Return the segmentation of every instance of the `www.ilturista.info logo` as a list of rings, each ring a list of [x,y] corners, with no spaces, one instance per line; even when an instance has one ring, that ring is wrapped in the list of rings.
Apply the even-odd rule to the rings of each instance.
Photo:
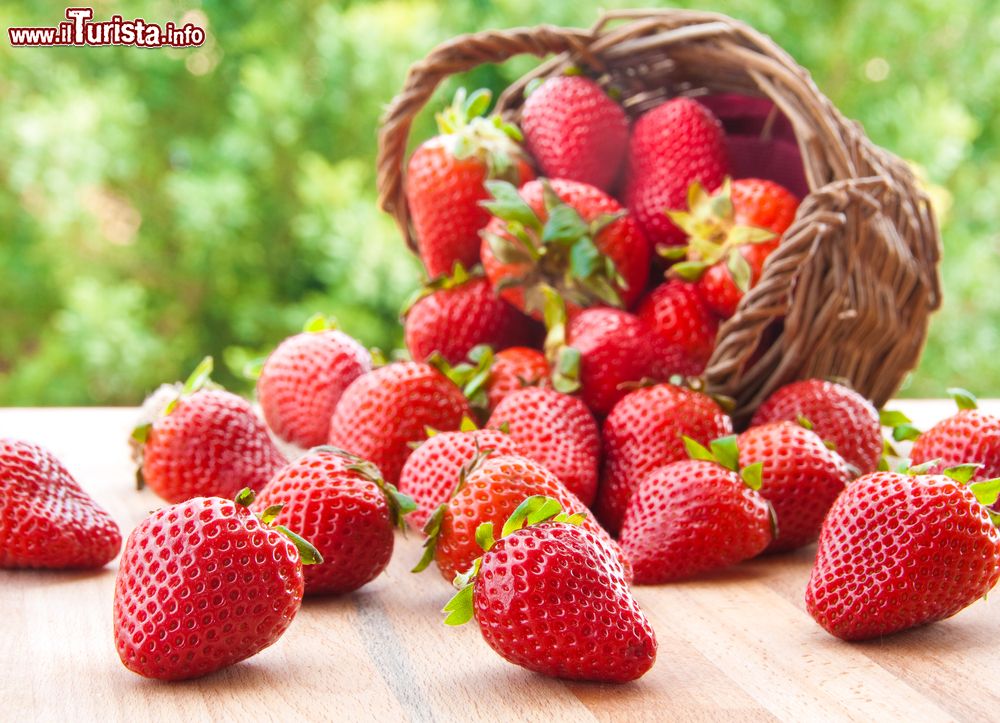
[[[109,21],[92,22],[93,8],[72,7],[65,10],[66,22],[60,22],[56,27],[10,27],[8,32],[11,45],[15,47],[46,46],[94,46],[117,45],[149,48],[202,46],[206,35],[204,28],[188,23],[181,28],[170,21],[162,25],[148,22],[141,18],[126,21],[119,15],[113,15]]]

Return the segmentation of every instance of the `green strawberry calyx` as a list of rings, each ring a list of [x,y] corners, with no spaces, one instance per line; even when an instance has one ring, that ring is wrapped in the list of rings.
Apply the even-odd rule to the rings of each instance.
[[[440,353],[435,352],[427,359],[427,363],[436,368],[457,386],[461,389],[473,410],[485,416],[488,410],[487,385],[495,358],[494,350],[488,345],[482,344],[474,347],[468,353],[467,360],[455,365],[449,364]]]
[[[776,238],[776,234],[768,229],[737,224],[735,211],[732,201],[732,180],[727,177],[718,191],[710,195],[697,180],[690,185],[687,196],[687,210],[666,210],[671,221],[688,236],[687,246],[660,246],[656,251],[665,259],[677,261],[670,269],[671,274],[689,281],[696,281],[711,266],[724,261],[734,283],[740,291],[746,293],[752,282],[751,266],[738,250],[745,245],[769,242]]]
[[[146,485],[142,474],[143,458],[143,451],[156,421],[171,414],[181,401],[204,389],[214,389],[221,388],[210,379],[213,368],[213,357],[205,356],[184,382],[162,386],[147,398],[140,413],[140,418],[130,434],[129,442],[133,452],[132,456],[137,465],[136,476],[136,489],[140,490]]]
[[[745,466],[741,466],[737,435],[729,435],[713,440],[707,448],[695,440],[685,435],[682,439],[688,456],[692,459],[715,463],[737,474],[746,486],[752,490],[759,493],[763,484],[763,462],[755,462]],[[762,496],[767,506],[772,535],[772,539],[777,539],[779,534],[778,522],[776,512],[771,502]]]
[[[447,501],[438,506],[428,518],[422,530],[425,537],[422,556],[410,572],[419,573],[426,569],[434,558],[441,533],[441,529],[447,506]],[[449,500],[465,487],[468,478],[495,450],[491,448],[480,449],[478,441],[474,441],[475,452],[472,458],[460,467],[456,485],[449,495]]]
[[[272,528],[286,537],[293,543],[299,553],[300,558],[303,565],[321,564],[324,560],[320,552],[308,541],[285,526],[275,523],[284,505],[280,504],[269,506],[264,510],[256,515],[262,524]],[[255,492],[249,488],[244,488],[235,496],[234,500],[238,508],[244,508],[248,510],[256,498]]]
[[[898,472],[910,476],[919,476],[931,474],[938,474],[946,476],[961,485],[966,485],[973,494],[978,502],[986,507],[990,518],[994,525],[1000,527],[1000,513],[992,509],[1000,497],[1000,478],[973,481],[976,474],[984,465],[977,463],[965,463],[951,466],[936,472],[942,463],[942,459],[932,459],[918,465],[910,466],[906,463],[901,465]]]
[[[581,524],[586,516],[580,513],[570,515],[563,511],[560,503],[553,498],[540,495],[534,495],[525,499],[512,513],[502,528],[501,538],[508,536],[528,527],[550,522],[558,522],[575,525]],[[447,614],[444,623],[450,626],[459,626],[471,620],[474,614],[473,596],[475,580],[481,568],[483,557],[478,557],[466,572],[457,575],[453,583],[458,590],[441,611]],[[484,522],[478,526],[475,534],[476,540],[486,554],[496,545],[493,522]]]
[[[544,222],[511,183],[495,180],[485,182],[491,198],[480,203],[488,212],[506,223],[504,234],[484,232],[484,237],[492,253],[501,264],[524,265],[523,271],[505,278],[497,287],[497,292],[509,287],[523,288],[526,311],[541,312],[545,309],[544,287],[550,287],[568,302],[584,307],[597,304],[622,308],[620,292],[628,287],[612,259],[599,250],[596,240],[606,228],[620,220],[625,212],[602,214],[590,222],[585,221],[575,207],[565,202],[555,193],[547,179],[541,179],[546,216]]]
[[[469,269],[465,268],[461,263],[456,261],[450,274],[442,274],[426,282],[406,299],[400,313],[400,318],[404,320],[414,305],[422,299],[436,292],[455,289],[475,279],[483,277],[484,273],[481,265],[476,265]]]
[[[500,178],[520,182],[518,161],[527,159],[520,145],[523,140],[523,135],[517,126],[504,120],[500,114],[486,115],[492,100],[492,93],[486,89],[478,89],[469,94],[465,88],[458,88],[450,105],[435,116],[440,134],[439,139],[456,159],[462,159],[474,157],[486,164],[489,178]]]
[[[907,415],[897,410],[883,409],[878,412],[881,426],[891,429],[891,440],[886,437],[883,441],[883,451],[876,468],[880,471],[890,471],[892,467],[892,460],[901,460],[905,457],[894,443],[916,440],[922,433]]]
[[[949,396],[953,399],[960,410],[974,410],[978,408],[978,401],[975,395],[963,388],[957,387],[953,387],[946,390]]]
[[[405,533],[406,527],[404,517],[417,509],[417,505],[413,498],[406,494],[399,491],[395,486],[384,479],[381,472],[375,464],[349,452],[331,445],[322,445],[311,449],[310,453],[318,452],[334,454],[341,457],[349,463],[347,469],[374,483],[384,495],[389,509],[390,519],[393,525]]]

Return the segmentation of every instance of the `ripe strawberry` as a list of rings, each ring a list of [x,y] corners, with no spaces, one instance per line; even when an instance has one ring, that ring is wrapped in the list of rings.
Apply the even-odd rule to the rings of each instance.
[[[511,347],[495,352],[490,369],[485,389],[487,395],[488,411],[492,412],[507,395],[522,388],[535,386],[548,387],[551,383],[549,376],[551,372],[548,362],[541,351],[527,347]]]
[[[356,340],[333,327],[325,317],[318,315],[308,321],[303,332],[285,339],[266,359],[256,383],[257,394],[264,418],[271,430],[281,439],[304,448],[312,447],[324,443],[327,439],[330,418],[344,390],[354,379],[371,370],[372,362],[370,353]]]
[[[519,184],[535,177],[518,143],[522,136],[517,128],[501,121],[500,116],[480,117],[490,105],[490,91],[479,90],[467,97],[464,89],[459,89],[450,108],[436,116],[440,134],[420,145],[409,160],[406,179],[407,204],[418,241],[420,256],[430,277],[450,274],[456,262],[469,269],[479,262],[480,232],[491,217],[479,204],[490,196],[483,185],[490,178],[501,178]]]
[[[139,480],[167,502],[177,503],[199,496],[231,497],[244,487],[262,488],[286,460],[270,438],[265,426],[244,399],[218,388],[207,388],[213,362],[208,356],[193,372],[178,395],[174,397],[156,419],[135,429],[132,437],[142,445]]]
[[[529,387],[512,392],[499,403],[487,423],[489,427],[508,429],[510,437],[525,456],[537,461],[553,474],[589,508],[596,494],[601,447],[599,429],[593,416],[581,400],[547,388]]]
[[[528,149],[546,176],[577,181],[610,191],[624,160],[629,138],[629,121],[620,105],[609,98],[598,84],[582,76],[563,76],[546,80],[528,96],[522,109],[520,122]]]
[[[626,396],[614,407],[604,422],[602,433],[605,454],[595,511],[599,519],[613,535],[621,528],[628,501],[643,479],[656,467],[687,458],[682,437],[687,436],[702,444],[732,433],[731,421],[715,401],[706,395],[669,384],[659,385],[637,389]]]
[[[657,354],[660,363],[657,376],[664,379],[676,374],[684,376],[697,376],[703,373],[714,350],[719,324],[719,320],[700,297],[694,285],[678,279],[672,279],[656,287],[644,300],[637,311],[637,315],[659,338],[660,344]]]
[[[883,449],[882,432],[878,413],[871,403],[858,393],[843,385],[818,379],[794,382],[777,390],[759,407],[753,416],[750,426],[758,426],[773,421],[804,421],[824,440],[830,442],[845,461],[856,468],[858,475],[875,471]]]
[[[500,539],[493,541],[493,524],[485,523],[475,534],[483,543],[484,554],[459,582],[460,590],[445,608],[447,625],[461,625],[475,616],[484,640],[506,660],[535,672],[564,679],[621,683],[639,678],[654,665],[657,646],[653,630],[629,589],[623,568],[613,551],[602,538],[579,524],[579,517],[561,514],[561,505],[554,499],[535,497],[527,499],[505,524]]]
[[[472,412],[460,389],[433,366],[419,362],[398,362],[382,367],[360,377],[346,389],[331,419],[329,444],[348,451],[371,462],[382,471],[384,479],[393,484],[397,482],[404,464],[411,451],[410,443],[425,440],[427,426],[443,432],[458,429],[464,417],[471,417]]]
[[[705,106],[689,98],[679,97],[667,101],[645,113],[634,123],[628,153],[624,201],[652,248],[660,245],[673,246],[685,244],[683,232],[672,223],[664,211],[681,207],[690,186],[696,181],[711,190],[721,185],[729,170],[721,124]]]
[[[688,236],[687,261],[673,266],[672,272],[697,283],[699,293],[712,310],[724,318],[732,317],[745,292],[759,281],[765,260],[778,246],[781,236],[794,220],[799,201],[790,191],[772,181],[750,178],[724,182],[720,190],[710,196],[699,183],[694,183],[688,191],[687,211],[669,211],[670,219]],[[679,255],[672,250],[666,253],[672,257]]]
[[[762,485],[759,492],[774,508],[778,531],[777,536],[768,548],[772,551],[792,550],[817,540],[825,514],[851,478],[849,468],[840,455],[826,447],[818,435],[796,423],[780,421],[750,428],[738,437],[739,461],[741,465],[762,464]]]
[[[296,534],[257,517],[248,509],[255,495],[247,488],[238,494],[235,502],[217,497],[199,497],[156,511],[138,525],[128,538],[119,566],[114,595],[114,636],[119,655],[126,668],[147,677],[174,681],[202,676],[246,659],[274,643],[289,625],[299,608],[303,592],[303,565],[323,561],[318,552]]]
[[[457,364],[466,358],[474,347],[485,344],[497,349],[525,342],[530,336],[532,322],[495,294],[490,284],[484,277],[470,277],[464,269],[457,267],[452,277],[440,278],[430,284],[422,297],[413,303],[405,314],[405,342],[413,359],[425,362],[435,351],[451,364]]]
[[[912,447],[911,458],[914,465],[939,460],[934,470],[970,463],[982,465],[973,476],[976,481],[1000,477],[1000,418],[986,413],[978,409],[975,397],[964,389],[949,390],[959,404],[959,411],[954,415],[940,422],[919,436]]]
[[[857,479],[836,499],[823,524],[816,561],[806,590],[806,607],[814,619],[832,635],[849,641],[878,637],[950,617],[988,593],[1000,579],[1000,536],[984,504],[993,504],[1000,481],[969,486],[941,474],[912,476],[880,471]]]
[[[657,356],[658,347],[650,329],[635,315],[617,309],[605,308],[594,308],[580,311],[568,322],[567,343],[579,353],[579,369],[578,374],[581,397],[596,415],[605,416],[618,401],[628,393],[627,384],[655,378],[661,369],[662,359]]]
[[[414,501],[381,478],[379,471],[374,465],[341,450],[321,446],[311,450],[279,471],[256,499],[252,508],[266,519],[295,530],[310,541],[319,551],[324,561],[303,569],[305,594],[347,593],[361,587],[377,577],[386,567],[391,557],[394,543],[393,527],[403,527],[404,516],[415,509]]]
[[[428,518],[438,506],[445,503],[462,482],[470,467],[491,456],[520,454],[519,447],[511,436],[495,429],[473,430],[436,433],[416,448],[406,461],[399,478],[399,490],[413,498],[419,507],[408,517],[408,522],[418,529],[422,529]]]
[[[628,503],[620,538],[622,550],[633,565],[635,583],[640,584],[655,584],[682,579],[729,566],[758,555],[771,543],[773,535],[771,513],[767,502],[754,488],[760,484],[759,475],[753,482],[714,461],[693,459],[675,462],[656,468],[644,477]]]
[[[573,514],[587,514],[587,507],[561,483],[555,475],[534,460],[517,456],[498,456],[486,460],[469,472],[464,484],[446,504],[438,508],[428,521],[425,530],[429,537],[425,544],[425,556],[415,570],[423,570],[434,558],[443,577],[450,581],[470,567],[480,552],[475,535],[476,530],[481,523],[490,522],[499,527],[528,496],[539,495],[555,498],[564,509]],[[612,549],[617,550],[617,545],[591,517],[587,516],[581,524],[599,536],[605,538]],[[631,578],[631,569],[626,569],[627,577]]]
[[[121,548],[121,535],[117,524],[80,486],[61,463],[48,450],[26,442],[0,438],[0,568],[13,569],[26,568],[77,569],[99,568],[111,561]]]
[[[545,179],[526,183],[519,191],[508,183],[490,181],[487,185],[494,198],[483,205],[494,215],[483,234],[482,261],[491,284],[509,303],[541,320],[546,303],[546,291],[555,290],[570,306],[583,307],[598,304],[629,307],[638,299],[645,287],[650,262],[648,245],[635,223],[616,200],[593,186],[573,181]]]

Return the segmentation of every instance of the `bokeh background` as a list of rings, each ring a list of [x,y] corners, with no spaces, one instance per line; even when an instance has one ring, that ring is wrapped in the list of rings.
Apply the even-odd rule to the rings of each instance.
[[[117,14],[157,21],[194,22],[208,28],[208,42],[200,49],[11,48],[5,36],[0,52],[0,405],[133,404],[161,381],[182,377],[206,352],[217,356],[218,380],[245,392],[250,386],[238,371],[319,310],[334,314],[346,331],[385,350],[401,344],[397,312],[420,276],[390,220],[375,207],[374,166],[377,118],[400,85],[407,67],[437,43],[464,31],[544,22],[589,26],[601,8],[645,4],[607,0],[482,0],[351,2],[224,0],[94,0],[96,20]],[[1000,203],[1000,10],[994,0],[910,0],[898,3],[845,0],[792,3],[782,0],[713,0],[671,4],[722,11],[753,24],[791,52],[846,115],[861,121],[873,139],[914,163],[932,188],[944,224],[946,306],[936,318],[923,362],[901,393],[939,397],[947,384],[959,383],[987,396],[1000,394]],[[66,5],[46,0],[0,0],[3,25],[53,25],[61,19]],[[463,83],[501,88],[534,62],[527,60],[478,71]],[[429,115],[417,133],[431,134]]]

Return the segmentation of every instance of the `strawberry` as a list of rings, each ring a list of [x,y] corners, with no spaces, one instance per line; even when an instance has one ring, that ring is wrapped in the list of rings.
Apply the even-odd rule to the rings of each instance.
[[[853,390],[843,385],[818,379],[794,382],[777,390],[759,407],[753,416],[750,426],[758,426],[773,421],[797,421],[813,429],[823,440],[830,442],[843,459],[855,468],[858,475],[875,471],[883,449],[882,431],[877,410],[868,400]]]
[[[623,552],[633,565],[635,583],[654,584],[687,578],[732,565],[758,555],[770,544],[774,536],[770,507],[758,490],[761,483],[759,466],[746,468],[738,474],[736,438],[731,436],[713,442],[711,451],[686,437],[695,459],[678,461],[656,468],[644,476],[628,503],[620,537]]]
[[[429,285],[405,313],[405,342],[413,359],[425,362],[435,351],[451,364],[456,364],[464,360],[475,346],[485,344],[497,349],[525,342],[529,338],[531,322],[513,307],[494,294],[489,282],[484,277],[471,277],[461,266],[457,266],[451,277],[440,277]]]
[[[371,355],[359,342],[336,328],[323,315],[316,315],[308,321],[303,332],[287,338],[268,356],[261,369],[255,385],[264,418],[271,430],[281,439],[304,448],[312,447],[324,443],[328,435],[329,420],[344,390],[353,380],[372,369]]]
[[[628,501],[643,479],[655,468],[687,457],[682,437],[687,436],[702,444],[732,433],[731,421],[713,399],[706,395],[670,384],[661,384],[638,389],[625,396],[610,412],[603,425],[604,458],[595,512],[606,528],[613,534],[617,533],[623,521]]]
[[[535,177],[518,143],[522,136],[517,128],[502,121],[499,116],[480,117],[490,105],[491,95],[488,90],[479,90],[466,97],[465,89],[459,89],[451,106],[437,117],[440,134],[420,145],[409,159],[405,184],[408,209],[418,241],[420,256],[430,278],[450,274],[456,262],[469,269],[479,262],[480,232],[491,217],[479,204],[489,197],[484,184],[489,179],[500,178],[519,184]]]
[[[176,680],[199,677],[246,659],[274,643],[287,628],[300,607],[303,590],[303,564],[322,562],[322,557],[310,544],[286,528],[272,526],[271,511],[261,520],[248,509],[255,495],[246,488],[232,501],[216,497],[198,497],[156,511],[139,524],[129,536],[119,565],[114,594],[114,638],[122,663],[133,672],[155,679]]]
[[[667,101],[646,112],[634,123],[628,150],[624,202],[652,248],[659,245],[672,246],[684,245],[684,234],[665,214],[666,210],[678,208],[683,204],[689,187],[696,181],[711,190],[721,185],[729,170],[721,123],[705,106],[690,98],[678,97]]]
[[[244,399],[211,385],[212,358],[208,356],[194,371],[178,394],[173,397],[154,420],[136,427],[131,437],[142,445],[139,480],[167,502],[177,503],[199,496],[231,497],[244,487],[262,488],[286,460],[272,441],[265,426]]]
[[[689,188],[686,211],[668,211],[669,218],[688,236],[687,250],[668,249],[664,252],[670,258],[686,255],[687,260],[672,267],[671,272],[696,283],[701,296],[713,311],[724,318],[732,317],[742,297],[760,278],[765,260],[778,246],[781,236],[793,222],[799,203],[798,198],[785,188],[771,181],[751,178],[732,181],[727,179],[715,195],[709,195],[697,181]]]
[[[1000,579],[1000,536],[985,505],[995,502],[1000,480],[964,485],[965,476],[919,475],[879,472],[858,478],[837,498],[823,523],[816,560],[805,595],[806,607],[814,619],[832,635],[849,641],[875,638],[950,617],[988,593]]]
[[[638,299],[645,287],[650,262],[648,245],[635,223],[616,200],[596,187],[574,181],[541,179],[527,183],[518,191],[511,184],[497,181],[486,184],[494,198],[483,205],[493,216],[483,234],[482,261],[491,284],[509,303],[541,320],[546,305],[546,291],[554,291],[573,307],[585,307],[597,304],[629,307]]]
[[[425,529],[428,538],[425,542],[425,555],[415,569],[419,571],[427,567],[433,558],[443,577],[450,581],[458,574],[468,569],[480,552],[474,534],[481,523],[491,522],[498,526],[529,496],[540,495],[556,499],[564,509],[573,514],[587,514],[587,507],[561,483],[555,475],[534,460],[517,456],[497,456],[486,460],[467,474],[464,483],[446,504],[439,507],[429,519]],[[612,549],[617,550],[617,545],[589,515],[581,524],[608,542]],[[631,578],[630,568],[625,572]]]
[[[22,441],[0,438],[0,568],[14,569],[23,568],[76,569],[99,568],[111,561],[118,553],[122,540],[118,524],[80,486],[54,455],[44,448]]]
[[[406,461],[399,478],[399,490],[412,497],[418,505],[418,509],[408,516],[409,523],[418,529],[423,527],[431,513],[439,506],[447,501],[463,480],[470,467],[491,456],[520,454],[519,446],[510,435],[494,429],[474,429],[466,431],[442,432],[434,434],[416,448]]]
[[[488,427],[507,428],[511,438],[525,456],[535,460],[551,472],[589,508],[596,494],[601,448],[599,429],[593,416],[582,401],[548,388],[530,387],[512,392],[499,403],[487,423]]]
[[[657,377],[668,378],[675,374],[686,376],[697,376],[703,373],[714,350],[719,324],[719,320],[698,294],[694,285],[678,279],[672,279],[656,287],[644,300],[637,311],[637,315],[659,338],[657,357],[660,362]]]
[[[493,540],[494,524],[487,522],[477,528],[476,536],[485,551],[469,572],[455,581],[460,590],[445,607],[447,625],[462,625],[474,616],[486,643],[508,661],[541,674],[565,679],[621,683],[639,678],[654,665],[657,645],[653,630],[629,590],[624,568],[604,539],[579,524],[580,516],[563,514],[558,500],[532,496],[516,509],[502,529],[501,538]]]
[[[472,412],[461,390],[433,366],[419,362],[397,362],[374,370],[360,377],[346,389],[331,418],[329,444],[348,451],[373,463],[382,473],[385,480],[395,485],[411,450],[410,443],[425,440],[427,426],[443,432],[458,429],[464,417],[471,417]]]
[[[578,372],[561,364],[557,366],[556,389],[560,388],[559,376],[570,378],[578,377],[581,397],[596,415],[605,416],[618,400],[628,393],[627,385],[656,377],[661,367],[662,359],[656,355],[659,348],[655,343],[651,330],[635,315],[616,309],[602,307],[584,310],[574,315],[568,324],[567,343],[579,355]]]
[[[548,387],[551,383],[549,377],[551,372],[548,362],[541,351],[527,347],[511,347],[495,352],[485,387],[487,398],[488,411],[492,412],[507,395],[521,388],[537,386]]]
[[[606,191],[610,191],[624,160],[629,138],[629,121],[621,106],[609,98],[597,83],[582,76],[563,76],[546,80],[529,94],[522,108],[520,122],[528,149],[545,175],[586,183]]]
[[[739,461],[741,465],[762,464],[762,483],[759,492],[773,506],[777,522],[778,534],[768,549],[773,552],[794,549],[816,541],[824,518],[833,502],[851,479],[849,468],[839,454],[827,448],[815,433],[795,423],[779,421],[748,429],[738,437]]]
[[[356,590],[377,577],[386,567],[391,557],[394,544],[393,527],[403,527],[403,517],[415,509],[414,500],[383,480],[378,469],[370,463],[336,448],[321,446],[311,450],[279,471],[253,503],[252,509],[274,522],[295,530],[310,541],[320,551],[323,561],[303,569],[305,594],[338,594]]]
[[[954,415],[940,422],[919,436],[914,443],[910,456],[914,465],[939,460],[933,470],[969,463],[981,465],[973,477],[978,481],[1000,476],[1000,418],[978,410],[976,398],[970,393],[961,389],[950,389],[959,406],[959,411]]]

